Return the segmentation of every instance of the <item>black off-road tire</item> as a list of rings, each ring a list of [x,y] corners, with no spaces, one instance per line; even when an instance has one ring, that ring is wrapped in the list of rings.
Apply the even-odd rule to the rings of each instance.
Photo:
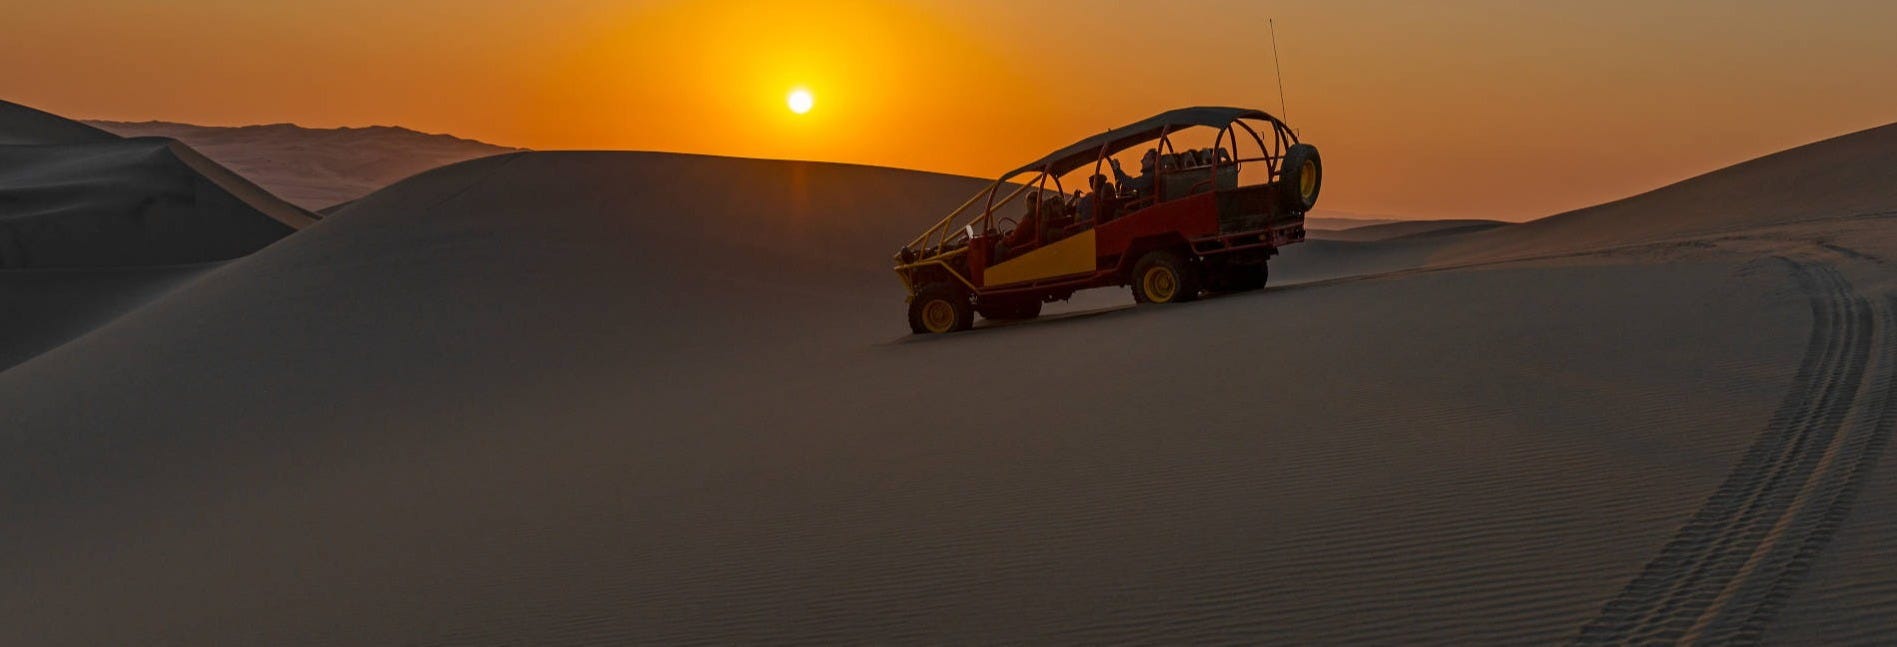
[[[1135,264],[1129,280],[1135,302],[1159,304],[1188,302],[1197,299],[1202,288],[1202,284],[1198,266],[1189,262],[1179,253],[1168,250],[1155,250],[1144,255]]]
[[[1254,291],[1265,287],[1268,280],[1268,267],[1265,263],[1251,265],[1233,265],[1225,268],[1222,289],[1229,292],[1241,292]]]
[[[1290,147],[1285,156],[1277,186],[1282,206],[1285,210],[1301,213],[1307,212],[1315,207],[1322,183],[1322,165],[1321,158],[1315,146],[1301,143]]]
[[[985,318],[993,320],[1021,320],[1034,319],[1040,315],[1043,305],[1042,301],[1035,299],[1018,299],[989,304],[978,308],[978,312]]]
[[[935,334],[962,331],[972,327],[974,320],[974,308],[967,292],[958,286],[944,283],[930,283],[922,286],[911,300],[908,309],[908,318],[913,334]]]

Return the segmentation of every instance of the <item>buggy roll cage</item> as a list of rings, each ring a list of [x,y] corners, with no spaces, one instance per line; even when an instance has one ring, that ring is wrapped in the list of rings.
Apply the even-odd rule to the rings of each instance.
[[[1296,134],[1281,120],[1261,110],[1218,107],[1195,107],[1169,111],[1072,144],[1037,161],[1004,174],[905,245],[896,257],[902,263],[904,256],[919,260],[945,252],[949,244],[963,241],[977,232],[991,231],[995,212],[1032,189],[1039,195],[1065,195],[1059,177],[1092,162],[1096,176],[1112,155],[1157,140],[1155,148],[1163,156],[1177,155],[1171,135],[1195,127],[1217,128],[1210,168],[1215,169],[1250,162],[1265,162],[1268,172],[1266,184],[1277,180],[1282,172],[1282,160],[1290,147],[1300,142]],[[1163,184],[1164,176],[1206,169],[1206,164],[1185,168],[1155,163],[1155,189]],[[1249,135],[1260,151],[1257,157],[1238,157],[1239,130]],[[996,196],[1015,178],[1029,172],[1034,175],[997,201]],[[986,198],[985,205],[956,227],[957,220]],[[1270,127],[1271,135],[1268,139],[1250,121]],[[1231,154],[1223,154],[1228,138],[1231,142]],[[1047,192],[1051,180],[1054,192]]]

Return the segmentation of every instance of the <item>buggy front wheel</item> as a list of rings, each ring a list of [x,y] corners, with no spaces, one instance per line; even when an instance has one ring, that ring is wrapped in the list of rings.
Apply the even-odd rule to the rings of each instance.
[[[930,283],[921,287],[910,301],[908,311],[908,318],[912,331],[917,334],[939,334],[966,330],[972,327],[974,315],[973,305],[967,293],[951,285],[940,283]]]

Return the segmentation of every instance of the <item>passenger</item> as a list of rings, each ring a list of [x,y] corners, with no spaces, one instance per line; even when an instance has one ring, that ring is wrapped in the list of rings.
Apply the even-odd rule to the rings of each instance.
[[[1062,198],[1062,193],[1043,194],[1041,202],[1042,214],[1041,222],[1045,225],[1052,225],[1069,215],[1069,206]]]
[[[1129,176],[1122,170],[1120,162],[1116,159],[1109,159],[1120,189],[1123,193],[1130,192],[1142,197],[1151,194],[1155,181],[1154,173],[1158,158],[1157,149],[1148,149],[1141,158],[1141,174],[1136,177]]]
[[[1100,174],[1094,174],[1089,181],[1091,192],[1080,198],[1077,202],[1076,209],[1077,219],[1083,223],[1090,223],[1103,219],[1104,214],[1095,213],[1108,197],[1107,193],[1112,189],[1105,176]]]

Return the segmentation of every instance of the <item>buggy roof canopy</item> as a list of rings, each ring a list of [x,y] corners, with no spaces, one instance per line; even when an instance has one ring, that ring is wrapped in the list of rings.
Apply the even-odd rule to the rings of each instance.
[[[1191,107],[1172,110],[1091,137],[1058,150],[1043,158],[1003,175],[1004,179],[1026,172],[1046,170],[1057,177],[1098,159],[1102,154],[1111,155],[1134,145],[1157,138],[1164,132],[1197,126],[1222,128],[1240,119],[1261,119],[1282,127],[1278,119],[1260,110],[1228,107]]]

